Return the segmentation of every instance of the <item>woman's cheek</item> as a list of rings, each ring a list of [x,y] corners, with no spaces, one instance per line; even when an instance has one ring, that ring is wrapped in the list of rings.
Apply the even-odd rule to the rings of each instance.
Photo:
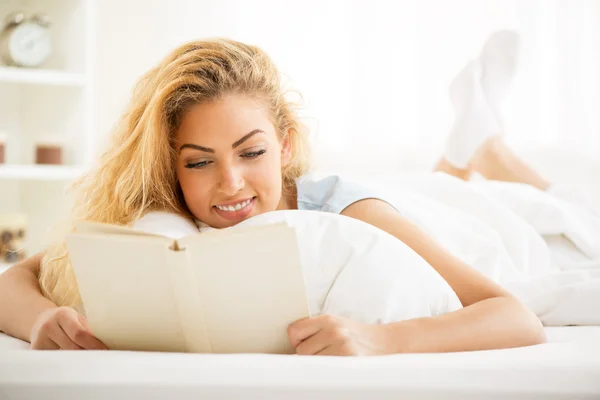
[[[206,191],[208,186],[204,183],[200,183],[198,177],[194,177],[193,174],[186,174],[180,181],[186,202],[188,203],[188,207],[198,208],[210,203],[210,199]]]
[[[269,163],[258,163],[248,172],[246,182],[250,184],[255,190],[265,189],[269,189],[279,179],[279,175],[277,170],[274,165],[269,165]]]

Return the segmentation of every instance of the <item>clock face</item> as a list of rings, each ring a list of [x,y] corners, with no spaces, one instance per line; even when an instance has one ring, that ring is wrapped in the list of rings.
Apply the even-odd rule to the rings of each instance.
[[[52,50],[52,45],[48,30],[38,24],[30,22],[26,22],[16,27],[9,38],[8,48],[10,56],[16,65],[27,67],[36,67],[43,63],[48,57]]]

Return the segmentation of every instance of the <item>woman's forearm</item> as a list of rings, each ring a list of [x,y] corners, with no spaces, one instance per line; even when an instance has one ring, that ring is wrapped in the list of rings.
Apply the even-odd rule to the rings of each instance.
[[[37,276],[41,255],[36,255],[12,267],[1,275],[0,273],[0,331],[23,340],[30,341],[30,333],[34,323],[40,313],[46,309],[55,307],[57,306],[44,297],[41,293]]]
[[[423,318],[392,323],[386,326],[390,333],[390,340],[394,349],[394,353],[405,352],[449,352],[478,350],[519,347],[544,343],[546,339],[541,322],[536,316],[516,299],[509,297],[497,297],[483,300],[454,312],[440,316]]]

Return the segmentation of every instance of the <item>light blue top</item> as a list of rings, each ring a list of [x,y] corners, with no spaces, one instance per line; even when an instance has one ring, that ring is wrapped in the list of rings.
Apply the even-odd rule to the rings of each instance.
[[[310,175],[304,175],[296,180],[298,210],[304,210],[321,211],[339,214],[346,208],[355,202],[366,199],[377,199],[385,201],[386,196],[378,190],[369,188],[342,178],[336,175],[328,176],[317,180]]]

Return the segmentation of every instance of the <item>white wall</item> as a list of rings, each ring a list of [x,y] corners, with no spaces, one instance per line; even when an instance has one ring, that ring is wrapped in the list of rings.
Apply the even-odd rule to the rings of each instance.
[[[515,148],[526,152],[542,146],[568,150],[570,157],[600,160],[600,86],[598,79],[600,48],[600,3],[593,0],[423,0],[385,1],[306,0],[301,2],[270,0],[225,0],[221,1],[191,0],[103,0],[97,2],[98,50],[96,72],[96,124],[99,140],[103,140],[125,105],[136,78],[180,43],[198,38],[225,36],[258,45],[269,53],[282,71],[304,95],[307,105],[305,113],[321,147],[348,155],[355,166],[357,159],[394,167],[416,162],[425,169],[432,163],[442,147],[453,118],[446,87],[468,58],[476,56],[488,33],[499,28],[516,28],[522,34],[524,50],[520,69],[514,83],[507,110],[507,139]]]

